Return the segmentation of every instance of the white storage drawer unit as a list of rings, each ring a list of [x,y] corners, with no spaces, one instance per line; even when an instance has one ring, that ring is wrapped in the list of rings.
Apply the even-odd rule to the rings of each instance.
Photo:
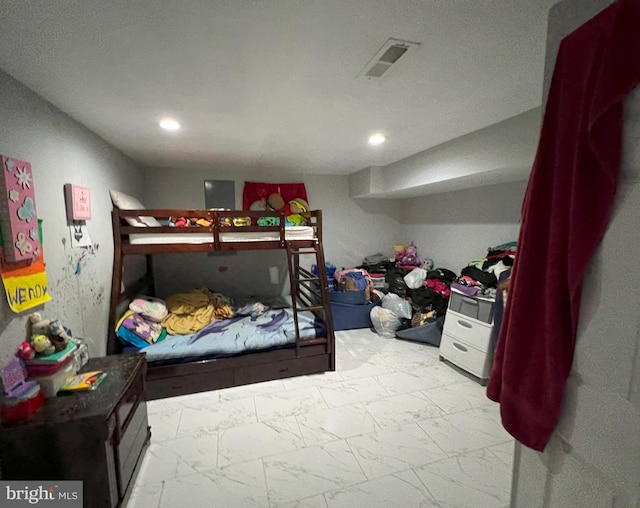
[[[485,384],[489,377],[493,358],[493,345],[491,341],[495,301],[486,297],[469,297],[463,294],[452,291],[448,309],[445,319],[441,343],[439,351],[440,359],[449,361],[480,379],[481,384]]]
[[[484,296],[474,297],[470,297],[462,293],[458,292],[454,289],[450,294],[449,309],[488,324],[492,325],[495,305],[495,300]]]

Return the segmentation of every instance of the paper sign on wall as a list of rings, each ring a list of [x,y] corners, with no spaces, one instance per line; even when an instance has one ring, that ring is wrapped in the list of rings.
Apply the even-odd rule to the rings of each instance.
[[[83,221],[91,219],[91,206],[90,191],[88,188],[76,185],[66,184],[64,186],[67,215],[68,220],[73,221]]]
[[[43,304],[51,300],[48,290],[48,285],[42,249],[40,249],[38,259],[30,263],[11,264],[5,261],[2,247],[0,247],[0,272],[4,284],[6,296],[10,307],[13,312],[19,313]],[[39,242],[42,238],[42,222],[38,221]],[[0,246],[4,242],[0,236]]]

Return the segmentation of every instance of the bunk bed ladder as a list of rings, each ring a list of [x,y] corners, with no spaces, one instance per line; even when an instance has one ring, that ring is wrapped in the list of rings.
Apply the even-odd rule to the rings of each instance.
[[[328,282],[322,245],[316,240],[311,247],[297,247],[287,242],[287,253],[293,315],[296,333],[296,337],[300,337],[298,313],[306,311],[310,311],[323,319],[326,325],[326,351],[333,351],[334,337],[331,309],[328,288]],[[307,269],[300,266],[300,255],[310,255],[314,256],[317,275]],[[335,370],[335,356],[331,355],[331,370]],[[296,354],[299,354],[300,344],[297,339],[296,344]]]

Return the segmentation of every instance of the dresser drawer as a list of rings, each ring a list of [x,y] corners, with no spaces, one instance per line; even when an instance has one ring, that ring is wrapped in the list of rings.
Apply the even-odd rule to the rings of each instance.
[[[491,367],[492,359],[492,352],[481,351],[463,341],[459,340],[454,337],[444,334],[440,345],[439,354],[456,365],[479,378],[484,379],[488,379]]]
[[[116,410],[118,430],[118,434],[121,435],[126,429],[132,416],[132,413],[137,407],[142,398],[143,392],[143,376],[138,376],[122,398]]]
[[[485,297],[480,296],[476,297],[471,297],[458,292],[452,289],[449,302],[449,309],[455,312],[488,324],[492,324],[493,320],[495,305],[495,300]]]
[[[449,310],[446,315],[443,332],[460,340],[484,352],[489,349],[492,330],[492,326],[485,324]]]
[[[146,402],[142,401],[134,410],[129,419],[127,427],[121,437],[121,439],[116,448],[116,458],[120,493],[121,497],[125,492],[132,477],[133,472],[143,449],[147,441],[149,433],[148,420]]]

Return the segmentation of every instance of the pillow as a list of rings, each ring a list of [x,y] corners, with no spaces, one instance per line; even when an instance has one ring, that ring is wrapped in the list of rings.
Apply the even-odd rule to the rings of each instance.
[[[109,192],[114,205],[123,210],[134,210],[145,209],[145,206],[140,203],[136,198],[114,190],[110,190]],[[125,217],[126,222],[131,226],[138,227],[157,227],[162,225],[153,217],[140,216],[136,217]]]

